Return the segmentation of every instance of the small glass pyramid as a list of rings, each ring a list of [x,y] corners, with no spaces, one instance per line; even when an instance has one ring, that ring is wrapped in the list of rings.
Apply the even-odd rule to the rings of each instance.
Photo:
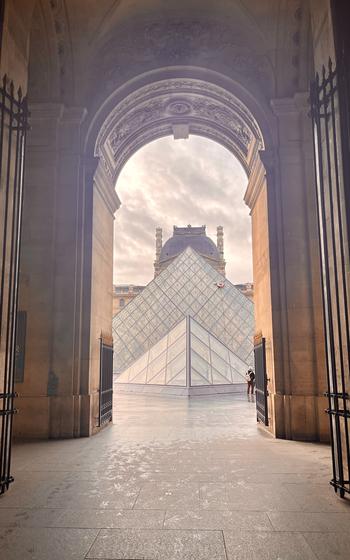
[[[138,371],[139,379],[136,383],[148,383],[153,374],[154,383],[169,385],[175,385],[184,375],[186,364],[181,356],[185,354],[186,324],[185,318],[189,316],[196,321],[191,321],[192,328],[202,328],[202,338],[192,331],[193,345],[191,349],[191,359],[193,353],[193,379],[192,384],[201,384],[202,378],[208,382],[219,384],[233,378],[232,367],[239,373],[253,365],[254,304],[189,246],[134,299],[119,313],[113,318],[114,360],[114,372],[122,375],[124,382],[132,383],[133,371]],[[157,365],[153,363],[152,353],[158,355],[158,345],[169,348],[174,357],[171,361],[168,355],[164,357],[164,351],[159,353],[159,364],[164,364],[156,371]],[[207,336],[211,342],[208,362],[208,345],[205,341]],[[182,327],[182,335],[177,339],[173,339]],[[176,342],[170,344],[168,337]],[[211,366],[204,366],[202,360]],[[140,361],[144,366],[139,370]],[[147,370],[151,363],[151,371]]]
[[[232,391],[232,385],[241,385],[245,383],[245,375],[248,365],[232,352],[213,335],[206,330],[192,317],[188,316],[180,321],[173,329],[120,375],[117,380],[117,388],[126,385],[139,385],[152,387],[156,386],[186,388],[188,394],[197,393],[195,389],[219,386],[229,386]]]

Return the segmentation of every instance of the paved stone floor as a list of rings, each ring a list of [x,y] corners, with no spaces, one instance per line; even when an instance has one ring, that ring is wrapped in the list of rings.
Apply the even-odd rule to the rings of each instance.
[[[8,494],[0,499],[0,558],[6,560],[78,560],[82,559],[217,560],[316,560],[349,559],[350,506],[336,496],[328,484],[330,476],[330,451],[327,446],[275,440],[255,425],[255,404],[241,395],[191,399],[125,395],[118,396],[114,425],[89,439],[27,443],[16,445],[14,451],[14,472],[16,481]]]

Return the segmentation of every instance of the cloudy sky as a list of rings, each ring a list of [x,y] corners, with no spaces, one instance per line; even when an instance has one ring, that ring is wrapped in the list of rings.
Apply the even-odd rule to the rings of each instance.
[[[248,207],[243,202],[247,179],[241,165],[227,150],[216,143],[193,135],[187,140],[175,140],[169,137],[152,142],[139,151],[128,161],[117,182],[116,189],[122,204],[116,214],[115,227],[114,283],[147,284],[153,277],[153,263],[155,255],[155,227],[163,227],[163,243],[172,235],[173,225],[182,226],[189,224],[196,226],[206,224],[208,234],[216,243],[216,227],[221,224],[224,228],[225,257],[227,262],[226,270],[228,278],[235,283],[248,282],[252,281],[251,236],[251,226]]]

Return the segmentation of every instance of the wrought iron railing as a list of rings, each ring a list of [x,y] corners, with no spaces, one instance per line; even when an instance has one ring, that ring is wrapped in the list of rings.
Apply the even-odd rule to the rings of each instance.
[[[331,483],[343,498],[346,492],[350,492],[350,465],[349,440],[350,400],[349,402],[350,380],[349,369],[350,365],[349,282],[349,241],[348,228],[349,224],[348,205],[346,198],[342,158],[341,115],[339,106],[338,85],[339,77],[330,60],[327,68],[323,67],[321,75],[317,74],[311,86],[311,101],[314,136],[315,164],[322,280],[328,387],[327,395],[329,404],[327,411],[329,415],[332,451],[333,475]]]
[[[11,449],[13,416],[15,412],[14,405],[14,376],[16,357],[16,323],[18,300],[19,267],[21,232],[21,224],[23,201],[23,181],[25,144],[28,112],[26,99],[22,95],[21,89],[15,92],[14,84],[4,77],[0,89],[0,239],[0,249],[1,253],[0,270],[0,436],[0,494],[5,492],[13,480],[11,473]]]

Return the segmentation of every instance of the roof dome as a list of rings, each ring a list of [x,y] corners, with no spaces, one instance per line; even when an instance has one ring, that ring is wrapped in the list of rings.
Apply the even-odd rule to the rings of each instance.
[[[189,226],[185,227],[180,227],[174,226],[173,236],[166,241],[161,251],[159,261],[163,262],[175,257],[183,252],[187,247],[191,247],[198,253],[203,256],[219,261],[220,257],[216,244],[206,235],[206,226],[195,227]]]

